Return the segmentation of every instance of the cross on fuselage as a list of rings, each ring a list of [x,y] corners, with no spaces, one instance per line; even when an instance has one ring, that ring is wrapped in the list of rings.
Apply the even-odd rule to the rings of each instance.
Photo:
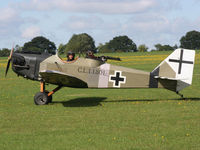
[[[123,81],[124,83],[125,79],[121,77],[120,76],[120,72],[116,72],[116,76],[111,76],[111,78],[110,79],[114,81],[115,81],[115,86],[119,86],[121,80],[122,83]]]
[[[169,62],[172,62],[179,63],[178,74],[181,74],[182,64],[184,63],[189,64],[193,64],[193,62],[191,61],[187,61],[183,60],[183,51],[184,53],[183,49],[181,49],[180,58],[180,60],[173,59],[169,59]]]

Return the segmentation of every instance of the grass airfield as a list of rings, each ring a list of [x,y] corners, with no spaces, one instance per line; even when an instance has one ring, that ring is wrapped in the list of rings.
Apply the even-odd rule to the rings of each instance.
[[[72,149],[91,150],[95,149],[100,150],[123,150],[159,149],[182,150],[196,150],[200,149],[200,52],[196,53],[195,66],[192,86],[186,88],[181,92],[186,99],[181,101],[180,97],[173,92],[163,89],[115,89],[111,90],[101,89],[82,89],[64,88],[57,92],[53,97],[53,103],[45,106],[36,106],[33,101],[34,94],[39,91],[40,87],[39,83],[16,76],[10,68],[7,78],[4,78],[5,69],[8,58],[0,58],[0,149],[30,150],[34,149],[41,150],[48,149],[57,150]],[[123,62],[107,61],[110,63],[127,67],[139,69],[147,71],[151,71],[172,52],[149,52],[144,53],[127,53],[105,54],[111,56],[120,56]],[[55,86],[49,84],[46,88],[49,90],[53,89]]]

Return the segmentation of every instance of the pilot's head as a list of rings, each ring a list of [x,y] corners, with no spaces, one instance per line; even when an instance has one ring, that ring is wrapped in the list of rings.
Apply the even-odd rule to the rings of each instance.
[[[71,52],[73,51],[68,51],[67,56],[67,61],[73,61],[75,56],[75,53]]]
[[[89,56],[93,56],[95,54],[93,52],[89,50],[90,51],[87,51],[86,55]]]

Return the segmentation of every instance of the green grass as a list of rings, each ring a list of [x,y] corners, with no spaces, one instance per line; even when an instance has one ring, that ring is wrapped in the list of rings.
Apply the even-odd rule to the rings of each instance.
[[[33,102],[34,94],[39,91],[39,83],[18,77],[10,70],[6,79],[4,77],[6,58],[0,58],[0,149],[30,150],[35,149],[39,150],[50,149],[78,149],[89,150],[97,149],[102,150],[107,149],[111,150],[132,149],[136,150],[147,149],[156,150],[164,149],[177,150],[200,149],[200,57],[198,51],[194,72],[193,85],[187,88],[182,91],[186,99],[180,101],[180,97],[174,93],[163,89],[113,89],[115,90],[81,89],[63,88],[53,96],[53,103],[45,106],[35,106]],[[153,70],[161,61],[159,60],[148,60],[147,57],[138,57],[142,60],[136,62],[136,58],[131,57],[135,56],[149,55],[153,59],[152,55],[167,55],[171,52],[154,52],[152,53],[130,53],[106,54],[104,55],[121,56],[125,62],[119,62],[109,61],[114,64],[149,71]],[[50,85],[46,89],[51,89],[56,86]],[[125,61],[130,58],[133,61]]]

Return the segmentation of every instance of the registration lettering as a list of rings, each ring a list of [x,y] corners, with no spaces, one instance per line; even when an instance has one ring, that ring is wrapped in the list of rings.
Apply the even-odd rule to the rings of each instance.
[[[108,76],[109,75],[107,70],[102,70],[94,68],[93,68],[79,67],[78,70],[79,73],[83,73],[92,74],[99,75]]]

